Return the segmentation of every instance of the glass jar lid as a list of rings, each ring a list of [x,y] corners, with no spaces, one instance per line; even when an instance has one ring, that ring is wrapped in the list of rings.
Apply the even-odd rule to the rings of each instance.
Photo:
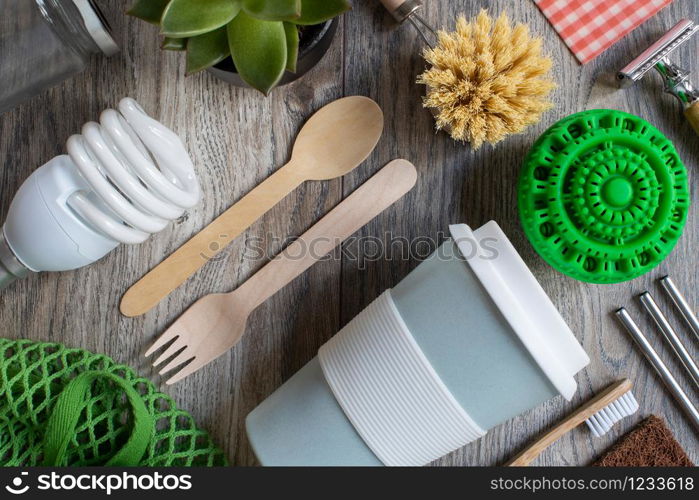
[[[99,8],[92,0],[72,0],[80,13],[86,30],[94,42],[105,55],[110,56],[115,54],[119,51],[119,47],[113,38],[110,32],[109,26]]]

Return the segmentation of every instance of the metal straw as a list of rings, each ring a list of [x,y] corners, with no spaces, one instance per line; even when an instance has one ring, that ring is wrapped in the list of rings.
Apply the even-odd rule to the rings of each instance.
[[[628,313],[625,308],[620,308],[615,314],[619,320],[634,340],[642,352],[658,374],[668,390],[669,390],[679,404],[690,418],[697,431],[699,431],[699,411],[692,403],[688,396],[681,387],[640,329]]]
[[[681,313],[683,317],[699,342],[699,320],[688,303],[686,299],[669,276],[665,276],[660,281],[663,287]]]
[[[641,303],[649,313],[661,331],[665,339],[671,346],[672,350],[679,359],[693,381],[699,389],[699,368],[681,341],[666,317],[660,309],[649,292],[644,292],[639,298]]]

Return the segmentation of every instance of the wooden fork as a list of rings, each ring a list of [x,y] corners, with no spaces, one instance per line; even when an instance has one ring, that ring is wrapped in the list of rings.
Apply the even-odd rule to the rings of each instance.
[[[277,256],[233,292],[225,294],[211,294],[200,299],[164,332],[146,352],[147,358],[170,342],[168,348],[154,361],[153,366],[157,366],[174,356],[158,373],[164,374],[189,361],[165,383],[172,384],[191,374],[223,354],[239,342],[245,332],[247,318],[256,308],[323,257],[329,253],[338,245],[411,190],[417,179],[416,168],[406,160],[393,160],[355,191]]]

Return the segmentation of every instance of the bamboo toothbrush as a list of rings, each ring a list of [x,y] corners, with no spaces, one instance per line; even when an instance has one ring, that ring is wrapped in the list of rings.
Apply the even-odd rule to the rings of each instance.
[[[632,383],[626,378],[611,385],[535,441],[505,465],[512,466],[527,466],[539,456],[548,447],[570,431],[585,422],[594,436],[601,437],[609,431],[613,425],[624,418],[633,414],[638,410],[639,405],[631,391]]]

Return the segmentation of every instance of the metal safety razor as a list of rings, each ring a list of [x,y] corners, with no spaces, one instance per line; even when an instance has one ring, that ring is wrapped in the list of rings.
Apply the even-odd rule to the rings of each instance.
[[[689,19],[683,19],[662,37],[633,61],[619,72],[617,76],[621,87],[629,87],[639,80],[654,67],[662,77],[665,85],[665,91],[674,96],[683,104],[686,117],[698,135],[699,133],[699,90],[690,81],[690,72],[674,63],[668,58],[672,53],[690,39],[699,29],[699,25]]]

